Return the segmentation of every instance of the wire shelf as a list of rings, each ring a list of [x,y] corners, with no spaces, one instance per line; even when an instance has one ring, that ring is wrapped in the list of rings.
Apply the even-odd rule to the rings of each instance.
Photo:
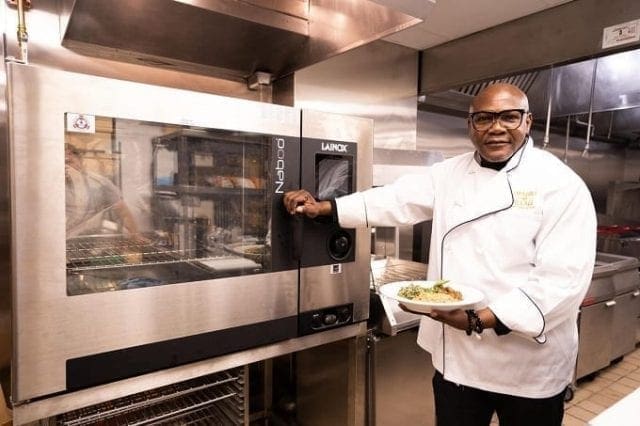
[[[235,248],[227,250],[211,250],[203,245],[188,249],[176,250],[165,244],[161,244],[145,241],[138,241],[124,236],[116,238],[100,238],[92,237],[68,239],[66,248],[67,272],[74,272],[146,265],[150,266],[183,262],[188,261],[196,261],[220,259],[231,259],[240,256],[246,257],[261,263],[265,254],[256,255],[242,252],[242,247],[251,248],[256,246],[252,243],[239,243]]]
[[[158,246],[148,242],[141,242],[123,237],[121,238],[88,238],[67,240],[67,269],[72,271],[77,270],[87,270],[111,268],[115,266],[124,266],[173,263],[196,257],[196,249],[190,250],[174,250],[169,247]]]
[[[140,393],[62,414],[56,417],[54,424],[68,426],[109,425],[127,425],[132,426],[155,425],[243,425],[245,416],[245,386],[244,367],[238,368]]]

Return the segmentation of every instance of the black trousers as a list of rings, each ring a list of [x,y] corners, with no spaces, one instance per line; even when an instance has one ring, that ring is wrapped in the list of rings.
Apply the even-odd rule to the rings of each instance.
[[[520,397],[490,392],[455,384],[444,379],[437,370],[432,380],[435,399],[437,426],[488,426],[495,411],[499,419],[500,426],[561,426],[564,412],[564,391],[553,397],[537,399]]]

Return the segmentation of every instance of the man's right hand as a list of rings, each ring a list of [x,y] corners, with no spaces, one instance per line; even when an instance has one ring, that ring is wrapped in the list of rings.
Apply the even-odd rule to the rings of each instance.
[[[310,218],[314,218],[318,216],[326,216],[331,215],[331,203],[328,201],[316,201],[314,197],[306,190],[297,190],[295,191],[291,191],[284,194],[283,202],[286,209],[290,214],[303,214]]]

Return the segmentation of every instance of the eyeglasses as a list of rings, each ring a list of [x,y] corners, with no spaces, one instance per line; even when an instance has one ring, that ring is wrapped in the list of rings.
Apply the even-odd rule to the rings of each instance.
[[[469,117],[472,127],[477,131],[485,131],[492,127],[496,120],[504,129],[511,130],[518,128],[522,123],[524,116],[528,111],[521,109],[509,109],[497,112],[485,111],[481,111],[470,113]]]

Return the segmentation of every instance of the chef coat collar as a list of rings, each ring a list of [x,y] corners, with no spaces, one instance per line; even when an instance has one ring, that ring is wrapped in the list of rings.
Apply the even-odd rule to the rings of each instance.
[[[498,171],[498,172],[502,170],[510,171],[518,166],[524,154],[526,147],[533,144],[532,138],[527,134],[525,141],[511,157],[507,160],[502,162],[492,163],[483,159],[477,151],[474,152],[473,159],[473,168],[469,171],[476,171],[481,168],[486,169],[492,169]],[[500,167],[493,167],[487,164],[496,165]]]
[[[507,164],[511,157],[508,159],[504,161],[498,162],[491,162],[486,160],[482,157],[480,157],[480,166],[485,168],[489,168],[498,171],[502,169]]]

